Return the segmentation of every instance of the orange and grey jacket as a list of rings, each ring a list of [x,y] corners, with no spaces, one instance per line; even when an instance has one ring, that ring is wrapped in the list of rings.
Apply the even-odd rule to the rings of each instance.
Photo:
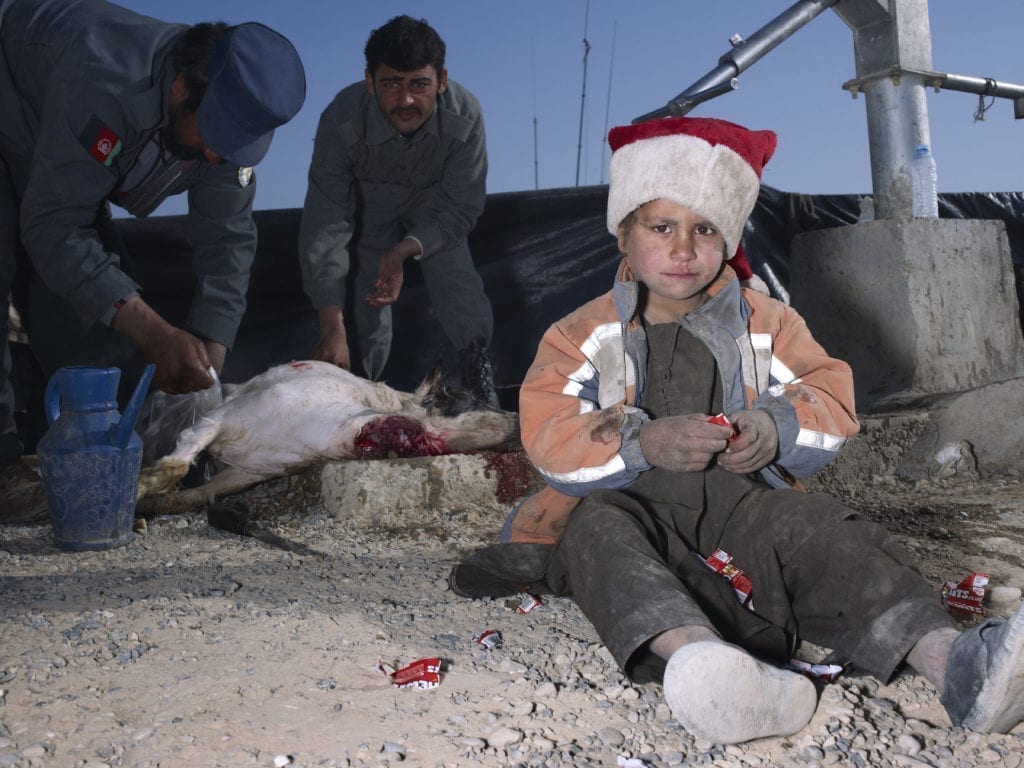
[[[612,290],[584,305],[548,329],[520,391],[521,438],[526,451],[548,486],[523,502],[507,519],[501,541],[552,543],[557,540],[578,500],[596,490],[625,488],[651,467],[641,452],[639,432],[649,417],[639,406],[644,392],[647,369],[647,339],[637,311],[639,287],[624,260]],[[852,372],[847,364],[828,355],[812,336],[799,314],[782,302],[741,287],[733,271],[727,266],[709,289],[710,298],[700,309],[679,318],[679,323],[708,347],[716,360],[723,390],[723,409],[727,414],[754,408],[769,411],[778,427],[779,449],[775,462],[760,471],[761,478],[774,488],[788,487],[798,478],[810,476],[830,462],[847,439],[857,433]]]

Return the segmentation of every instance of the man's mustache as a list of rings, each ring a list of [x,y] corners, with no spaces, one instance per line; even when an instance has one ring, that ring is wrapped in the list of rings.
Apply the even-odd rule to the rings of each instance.
[[[420,109],[416,107],[395,107],[388,113],[392,115],[409,115],[413,114],[417,115],[421,115],[422,113]]]

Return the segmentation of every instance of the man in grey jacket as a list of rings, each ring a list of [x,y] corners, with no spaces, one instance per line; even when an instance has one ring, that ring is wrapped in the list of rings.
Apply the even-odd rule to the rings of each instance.
[[[323,112],[316,137],[300,231],[299,248],[305,289],[318,311],[321,337],[312,357],[350,368],[350,352],[343,316],[350,250],[354,245],[356,260],[354,323],[357,336],[357,358],[366,376],[378,380],[388,359],[392,335],[391,306],[398,298],[403,282],[403,264],[407,258],[419,259],[433,310],[458,354],[462,384],[483,400],[497,405],[488,353],[493,323],[492,311],[466,241],[484,205],[487,163],[484,129],[480,107],[474,95],[447,77],[444,42],[426,22],[399,15],[372,32],[365,48],[366,78],[343,89]]]
[[[157,364],[154,385],[172,394],[196,391],[212,385],[211,367],[219,372],[240,324],[257,238],[251,211],[256,187],[251,168],[266,155],[274,129],[294,117],[306,96],[304,70],[292,43],[261,23],[178,25],[152,19],[100,0],[0,0],[0,204],[0,339],[4,344],[4,374],[0,398],[0,504],[15,505],[25,477],[14,419],[7,332],[9,302],[13,287],[32,351],[47,375],[67,364],[121,366],[126,382],[134,382],[145,361]],[[197,281],[185,329],[172,326],[144,302],[111,219],[110,202],[137,216],[149,215],[168,195],[188,192],[187,228]]]

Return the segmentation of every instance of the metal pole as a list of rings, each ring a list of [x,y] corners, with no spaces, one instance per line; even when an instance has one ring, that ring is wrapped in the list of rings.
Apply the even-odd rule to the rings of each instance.
[[[612,87],[616,33],[617,27],[617,22],[613,26],[613,33],[609,69],[608,86],[606,100],[606,109],[603,134],[602,135],[602,148],[600,184],[604,184],[604,171],[605,167],[603,157],[603,151],[607,143],[608,128],[610,112],[610,106]]]
[[[533,120],[534,169],[535,183],[535,190],[539,188],[539,166],[538,143],[538,129],[537,108],[536,85],[536,62],[534,41],[531,41],[532,78],[533,84],[533,109],[534,113]]]
[[[634,123],[660,117],[684,115],[699,103],[693,100],[694,94],[713,91],[732,81],[740,73],[745,70],[823,12],[836,4],[840,0],[800,0],[754,33],[746,41],[736,35],[732,40],[734,48],[719,59],[719,65],[674,98],[663,108],[655,110],[635,119]],[[730,89],[725,88],[721,93]]]
[[[534,116],[533,121],[534,158],[535,174],[535,190],[539,188],[539,169],[538,146],[538,122],[536,116]]]
[[[583,67],[583,73],[580,114],[578,143],[575,185],[579,187],[580,175],[580,168],[584,119],[584,108],[586,88],[587,70],[587,64],[589,52],[591,47],[586,37],[589,15],[589,0],[587,0],[585,14],[584,34],[583,41],[584,46]]]
[[[875,212],[878,219],[908,219],[912,214],[911,164],[916,146],[923,144],[931,145],[924,73],[932,71],[932,52],[927,0],[900,0],[888,4],[887,10],[875,0],[844,0],[835,10],[854,31],[854,48],[858,80],[854,82],[865,95]],[[931,152],[939,161],[939,152]]]
[[[903,76],[897,84],[887,80],[879,80],[865,87],[868,134],[876,219],[909,218],[912,208],[913,192],[909,170],[915,147],[922,144],[931,146],[926,93],[920,76]]]

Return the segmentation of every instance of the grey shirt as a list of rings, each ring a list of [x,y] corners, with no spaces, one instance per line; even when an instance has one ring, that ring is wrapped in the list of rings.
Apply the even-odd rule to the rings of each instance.
[[[179,161],[162,151],[158,130],[169,122],[168,101],[174,74],[168,58],[171,47],[187,26],[160,22],[100,0],[0,0],[0,111],[4,115],[0,132],[0,151],[20,203],[21,237],[37,273],[50,289],[73,305],[87,324],[111,321],[115,304],[139,291],[138,285],[120,269],[118,257],[105,250],[92,225],[110,201],[138,215],[148,215],[166,196],[188,191],[187,235],[192,246],[197,285],[188,317],[188,328],[200,336],[231,346],[241,320],[256,243],[256,229],[251,215],[256,184],[241,185],[238,167]]]
[[[342,90],[322,114],[316,136],[299,237],[299,252],[305,289],[316,308],[343,304],[346,277],[349,270],[349,245],[357,225],[363,236],[378,239],[391,236],[416,238],[422,246],[422,259],[465,240],[484,207],[487,164],[484,126],[479,103],[469,91],[449,79],[446,91],[438,97],[434,113],[412,137],[406,139],[392,128],[362,80]]]

